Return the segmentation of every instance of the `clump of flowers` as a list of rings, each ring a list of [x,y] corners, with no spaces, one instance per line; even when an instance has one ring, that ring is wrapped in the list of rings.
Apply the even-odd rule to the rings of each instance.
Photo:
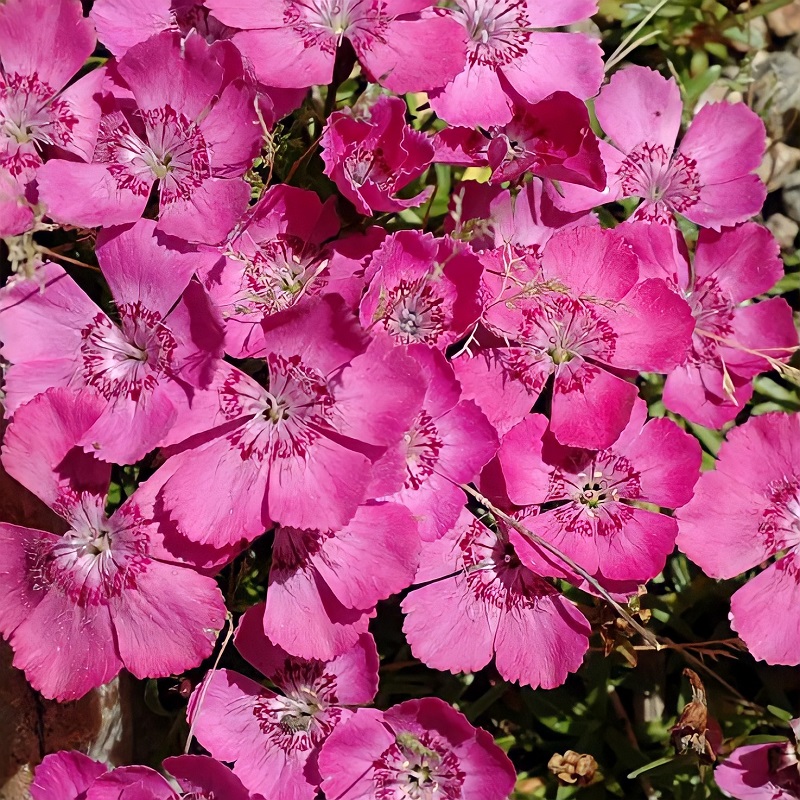
[[[71,751],[44,754],[30,787],[33,800],[502,800],[546,794],[542,782],[593,786],[607,779],[603,755],[549,740],[574,731],[563,710],[612,709],[627,737],[608,740],[631,770],[646,754],[635,736],[665,711],[628,721],[617,655],[632,668],[644,652],[668,648],[697,666],[737,648],[771,664],[800,665],[800,421],[789,389],[798,337],[782,288],[778,241],[756,220],[768,190],[757,173],[766,142],[764,124],[745,102],[701,103],[689,120],[675,78],[638,65],[605,71],[598,39],[583,26],[599,4],[584,0],[95,0],[87,17],[79,0],[0,1],[0,237],[9,262],[0,291],[1,394],[0,631],[25,679],[48,701],[78,701],[126,671],[147,685],[149,712],[172,718],[169,742],[134,765]],[[797,798],[799,784],[795,744],[747,743],[716,768],[717,784],[733,797]],[[721,621],[710,646],[672,611],[697,573],[675,546],[712,579],[738,581],[730,601],[732,638]],[[709,705],[699,678],[682,716],[687,747],[707,761],[733,748],[707,745]]]

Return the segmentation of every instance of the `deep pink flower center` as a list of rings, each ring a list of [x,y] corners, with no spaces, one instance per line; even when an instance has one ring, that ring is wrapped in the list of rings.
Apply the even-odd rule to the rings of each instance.
[[[307,47],[317,47],[328,53],[334,53],[344,37],[368,37],[380,36],[385,28],[387,20],[383,11],[383,3],[379,0],[289,0],[284,13],[284,22],[302,36]]]
[[[765,537],[773,552],[800,546],[800,477],[793,474],[771,482],[767,488],[770,504],[764,514],[760,527],[760,531]]]
[[[700,180],[696,162],[680,153],[673,155],[662,145],[643,143],[636,147],[624,160],[618,171],[624,196],[634,196],[643,198],[645,202],[636,212],[636,218],[668,222],[671,211],[683,213],[699,201]]]
[[[695,322],[695,331],[693,335],[690,361],[695,364],[716,363],[719,358],[718,353],[720,345],[719,339],[729,339],[734,335],[733,324],[735,308],[715,277],[705,276],[697,281],[692,289],[683,293],[691,309]]]
[[[232,257],[245,263],[242,295],[237,307],[239,313],[275,313],[290,307],[307,294],[312,285],[319,286],[321,276],[328,264],[328,259],[321,249],[296,237],[282,233],[274,239],[258,243],[251,255],[234,249]]]
[[[457,0],[453,15],[464,27],[469,34],[468,57],[470,63],[496,67],[506,65],[525,54],[531,31],[527,16],[526,4],[524,0]]]
[[[381,754],[375,763],[373,776],[376,800],[460,800],[465,776],[459,768],[458,760],[446,742],[428,732],[418,734],[403,732],[397,735],[396,742]]]
[[[329,423],[334,403],[327,381],[319,372],[302,364],[298,356],[287,358],[271,354],[267,357],[268,371],[267,389],[255,390],[250,383],[244,384],[233,378],[228,380],[222,390],[223,410],[229,419],[245,418],[245,422],[226,437],[240,453],[243,459],[255,458],[261,460],[302,454],[331,427]]]
[[[434,344],[446,330],[446,312],[444,306],[444,298],[436,292],[434,284],[424,278],[416,281],[402,279],[396,286],[382,290],[384,299],[377,313],[385,328],[395,339],[404,344],[419,342]]]
[[[355,186],[360,187],[369,181],[382,191],[390,194],[395,191],[398,175],[392,170],[384,157],[383,150],[379,147],[375,148],[356,146],[349,151],[344,160],[343,167],[350,180]]]
[[[563,294],[550,293],[542,301],[525,307],[523,311],[522,342],[539,354],[546,355],[557,365],[571,361],[574,357],[593,358],[606,362],[612,357],[616,348],[616,335],[611,326],[599,309],[587,301],[575,299]]]
[[[106,398],[126,396],[136,402],[145,394],[152,392],[161,376],[171,369],[174,352],[177,346],[175,338],[158,313],[145,308],[138,302],[119,306],[122,328],[116,327],[106,315],[99,312],[81,332],[81,354],[85,382],[99,390]]]
[[[273,682],[282,688],[285,694],[271,698],[262,697],[256,705],[253,712],[258,719],[262,730],[270,741],[285,751],[308,751],[322,743],[342,717],[342,709],[336,705],[336,677],[324,671],[324,664],[317,661],[304,661],[289,659],[276,675],[272,676]]]
[[[141,195],[148,195],[154,180],[159,180],[161,200],[164,204],[191,197],[195,189],[211,176],[209,150],[197,124],[168,106],[140,112],[145,126],[145,140],[136,134],[121,114],[112,114],[102,118],[95,157],[98,162],[110,164],[110,171],[120,187]]]
[[[128,588],[135,586],[137,576],[146,566],[148,561],[145,536],[139,528],[143,521],[136,515],[121,528],[107,519],[101,506],[101,500],[94,495],[77,495],[63,498],[59,510],[70,522],[72,529],[36,558],[35,585],[43,589],[57,587],[82,606],[105,604]]]
[[[406,488],[419,489],[434,472],[443,443],[433,419],[423,410],[418,415],[411,429],[405,436],[406,448],[406,465],[407,475],[405,483]]]

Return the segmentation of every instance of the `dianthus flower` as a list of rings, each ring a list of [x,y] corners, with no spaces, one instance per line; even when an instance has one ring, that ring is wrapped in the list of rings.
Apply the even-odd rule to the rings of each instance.
[[[734,593],[731,599],[730,621],[754,657],[771,664],[800,665],[800,631],[796,611],[800,602],[800,559],[797,554],[800,543],[800,416],[771,413],[753,418],[743,425],[732,430],[720,450],[716,469],[701,475],[691,502],[677,512],[679,524],[678,547],[710,576],[719,579],[732,578],[777,556],[776,560]]]
[[[731,755],[714,769],[714,778],[718,786],[725,794],[738,800],[800,800],[800,759],[798,755],[797,737],[800,732],[800,719],[795,719],[790,722],[793,732],[792,741],[742,746],[735,749]]]
[[[646,403],[636,400],[630,422],[614,444],[599,452],[562,447],[547,430],[547,419],[537,414],[529,415],[503,438],[498,455],[508,499],[516,506],[542,506],[535,520],[535,531],[600,580],[643,583],[658,575],[674,547],[679,525],[673,517],[659,512],[659,508],[674,510],[690,501],[700,471],[701,453],[698,441],[669,419],[648,420]]]
[[[159,186],[159,230],[189,240],[216,244],[228,234],[248,204],[251,189],[243,177],[258,152],[262,136],[254,106],[255,90],[233,45],[227,41],[209,44],[197,34],[183,40],[178,33],[164,32],[130,49],[120,60],[116,69],[129,88],[117,90],[118,97],[106,97],[96,148],[88,163],[52,159],[39,174],[40,195],[52,220],[87,227],[116,225],[135,221],[142,216],[156,180]],[[130,103],[128,89],[136,102]]]
[[[65,522],[62,535],[0,523],[0,632],[8,638],[15,654],[14,665],[24,671],[30,684],[48,698],[72,700],[111,680],[123,667],[139,678],[173,675],[194,667],[210,654],[225,617],[225,604],[215,581],[175,562],[169,563],[160,549],[151,509],[134,494],[109,517],[105,511],[111,468],[76,447],[106,405],[98,395],[54,388],[19,408],[6,434],[2,458],[6,471],[54,510]]]
[[[167,463],[174,472],[164,485],[163,498],[166,509],[188,539],[222,547],[243,537],[251,540],[275,523],[304,530],[337,530],[345,527],[365,499],[375,462],[400,439],[419,409],[424,389],[413,361],[385,341],[370,340],[337,295],[328,295],[291,308],[264,325],[259,381],[229,365],[222,367],[201,411],[203,437],[190,443]]]
[[[640,279],[638,259],[616,232],[592,227],[582,227],[559,231],[549,240],[540,261],[530,260],[531,277],[522,281],[510,273],[497,293],[498,301],[488,304],[483,320],[501,338],[472,357],[456,358],[455,371],[468,398],[475,399],[490,421],[506,430],[525,416],[550,377],[554,375],[551,422],[553,434],[562,445],[602,450],[614,442],[627,424],[637,393],[636,386],[618,375],[619,370],[670,371],[685,359],[694,323],[687,302],[672,293],[662,279]],[[506,396],[505,387],[518,382],[521,388]]]
[[[423,343],[441,349],[455,342],[479,319],[481,312],[479,293],[481,264],[469,247],[448,238],[441,239],[413,230],[406,230],[390,235],[372,257],[365,274],[368,286],[359,308],[361,323],[366,329],[373,325],[383,329],[399,344]]]
[[[662,223],[670,222],[675,211],[702,227],[718,229],[745,221],[759,212],[766,196],[766,187],[753,172],[761,163],[766,144],[764,123],[743,103],[723,102],[705,105],[698,111],[677,148],[676,139],[680,130],[683,104],[676,82],[644,67],[630,66],[614,74],[595,102],[596,116],[613,145],[602,148],[609,184],[605,192],[597,193],[570,186],[563,187],[564,200],[554,197],[556,203],[569,210],[585,209],[624,197],[640,197],[643,201],[634,213],[632,220],[645,219]]]
[[[570,213],[559,209],[545,190],[541,180],[533,179],[514,192],[496,185],[485,184],[470,180],[465,181],[457,188],[450,206],[450,213],[445,221],[445,231],[460,240],[466,240],[477,252],[510,249],[519,253],[539,254],[556,231],[561,228],[598,224],[596,217],[585,212]]]
[[[212,758],[206,756],[186,755],[168,758],[163,763],[165,768],[176,780],[181,790],[176,792],[164,777],[151,768],[142,766],[129,766],[108,770],[107,766],[75,751],[61,751],[46,756],[36,769],[34,782],[30,789],[32,800],[116,800],[129,797],[138,800],[241,800],[260,800],[245,789],[240,780],[224,765]]]
[[[407,348],[407,352],[418,364],[427,387],[420,411],[394,452],[384,459],[389,469],[398,452],[404,469],[403,487],[388,498],[409,508],[418,522],[420,537],[425,541],[434,541],[454,526],[465,503],[465,494],[458,484],[471,483],[496,452],[498,441],[496,432],[475,403],[461,398],[461,388],[450,365],[441,353],[418,343]],[[380,474],[385,463],[378,462],[377,470]]]
[[[357,116],[349,109],[331,114],[321,140],[325,174],[331,178],[345,197],[352,202],[360,213],[370,216],[375,211],[398,211],[420,205],[431,195],[431,186],[412,198],[402,199],[396,196],[397,192],[422,175],[432,161],[434,149],[429,137],[405,124],[406,103],[400,98],[381,96],[364,116]]]
[[[462,69],[465,60],[464,35],[459,25],[445,16],[434,12],[429,0],[277,0],[206,0],[206,5],[218,20],[227,25],[243,29],[232,38],[238,48],[251,61],[260,80],[270,86],[293,88],[332,83],[336,58],[345,39],[350,44],[369,79],[399,94],[424,91],[444,85]]]
[[[353,648],[363,634],[367,633],[369,619],[374,616],[376,603],[404,589],[413,581],[419,555],[419,538],[416,521],[409,510],[396,503],[375,503],[360,506],[351,521],[341,530],[326,533],[283,527],[276,527],[263,624],[263,629],[272,642],[297,657],[329,660]],[[303,625],[297,625],[302,615]]]
[[[537,30],[571,24],[586,19],[597,11],[597,0],[561,0],[557,4],[546,0],[455,0],[451,14],[466,30],[468,36],[466,68],[446,86],[430,93],[430,104],[438,115],[452,125],[469,127],[503,125],[511,120],[513,107],[519,96],[534,104],[556,91],[566,91],[582,100],[594,96],[603,80],[602,54],[598,42],[585,34]]]
[[[464,128],[448,128],[436,135],[434,142],[436,149],[434,161],[462,166],[488,166],[492,169],[491,181],[497,183],[516,180],[529,172],[546,179],[577,184],[601,191],[606,186],[606,175],[596,135],[592,132],[587,108],[584,103],[566,92],[559,91],[534,104],[519,101],[514,107],[513,119],[504,126],[491,126],[487,132]]]
[[[328,283],[328,267],[335,251],[325,244],[338,233],[340,224],[332,202],[322,203],[314,192],[281,184],[269,188],[249,211],[222,249],[225,257],[201,272],[201,279],[210,296],[221,312],[226,324],[226,351],[235,358],[247,357],[252,347],[259,348],[261,340],[261,324],[265,319],[298,303],[304,298],[320,293]]]
[[[474,728],[463,715],[438,698],[423,698],[402,703],[382,712],[376,709],[360,709],[348,720],[336,728],[323,747],[319,760],[319,768],[323,778],[322,789],[326,796],[340,800],[394,800],[407,797],[416,800],[506,800],[513,789],[516,777],[510,761],[485,730]]]
[[[0,50],[2,57],[0,68],[0,167],[24,184],[31,180],[42,163],[44,150],[51,156],[64,151],[87,160],[91,157],[97,138],[101,110],[94,96],[99,92],[104,72],[96,70],[64,89],[94,50],[96,38],[92,24],[82,16],[81,3],[76,0],[8,0],[0,6]]]
[[[236,672],[226,669],[211,671],[190,699],[188,714],[196,738],[215,758],[234,763],[233,770],[248,790],[271,800],[314,800],[321,779],[316,764],[320,746],[336,727],[354,714],[348,706],[366,704],[373,700],[378,688],[378,657],[374,642],[368,634],[361,635],[355,646],[333,660],[322,661],[293,658],[268,640],[262,630],[263,604],[249,609],[241,619],[235,637],[236,647],[246,660],[267,677],[280,693],[274,692]]]
[[[672,228],[643,222],[634,224],[625,230],[625,238],[634,248],[647,274],[665,279],[671,288],[687,300],[696,323],[687,361],[668,375],[663,395],[665,407],[691,421],[710,428],[720,428],[735,417],[752,396],[754,377],[790,357],[799,341],[791,309],[784,298],[776,297],[753,303],[748,301],[772,288],[784,274],[778,243],[767,229],[752,222],[720,232],[700,230],[694,258],[691,262],[680,234]]]
[[[0,352],[11,364],[6,375],[6,410],[12,415],[20,404],[53,386],[94,389],[106,402],[95,424],[87,430],[81,444],[102,459],[122,464],[133,463],[166,440],[173,425],[189,408],[193,388],[208,386],[222,352],[223,330],[202,287],[190,278],[203,257],[181,241],[155,235],[155,222],[144,220],[127,229],[101,232],[96,253],[119,315],[119,325],[98,308],[60,266],[46,262],[31,280],[17,280],[0,290]]]
[[[544,578],[553,574],[552,567],[513,530],[491,531],[464,508],[454,527],[437,541],[424,543],[415,582],[424,586],[411,592],[403,601],[402,608],[406,615],[403,630],[414,655],[430,667],[453,672],[474,672],[484,667],[494,658],[498,672],[504,679],[535,687],[552,688],[562,684],[569,673],[578,669],[588,648],[589,625],[584,616]]]

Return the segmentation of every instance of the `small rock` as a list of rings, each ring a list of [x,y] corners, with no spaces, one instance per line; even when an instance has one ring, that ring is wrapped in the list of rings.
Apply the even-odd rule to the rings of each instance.
[[[794,0],[794,2],[767,15],[767,24],[775,35],[781,37],[791,36],[800,32],[800,0]]]
[[[777,213],[770,216],[766,222],[766,226],[772,233],[780,245],[782,251],[793,251],[796,238],[800,232],[800,224],[781,213]]]
[[[800,164],[800,148],[792,147],[782,142],[774,142],[768,147],[763,160],[756,173],[767,184],[769,193],[775,191],[783,187],[789,179],[795,172]]]
[[[787,216],[796,222],[800,222],[800,171],[794,171],[787,179],[784,183],[782,194],[785,212]]]

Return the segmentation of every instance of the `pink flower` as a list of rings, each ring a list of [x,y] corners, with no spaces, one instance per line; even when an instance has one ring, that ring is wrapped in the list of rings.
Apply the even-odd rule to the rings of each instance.
[[[558,209],[544,188],[541,180],[534,179],[523,185],[516,194],[497,185],[483,184],[470,180],[461,182],[451,203],[451,212],[445,220],[445,231],[462,240],[466,239],[477,252],[495,249],[502,250],[510,246],[512,254],[518,255],[524,252],[539,254],[557,229],[586,225],[597,225],[597,218],[584,212],[570,213]]]
[[[359,308],[361,323],[366,328],[375,325],[383,329],[399,344],[423,343],[443,349],[457,340],[479,319],[481,312],[479,293],[481,264],[470,248],[448,238],[438,239],[418,231],[406,230],[390,235],[375,253],[366,271],[367,289]]]
[[[170,460],[174,473],[163,487],[164,506],[188,539],[208,543],[219,548],[243,538],[251,540],[276,523],[304,530],[340,530],[349,522],[365,498],[375,462],[400,439],[419,409],[424,387],[412,361],[386,343],[371,342],[338,296],[328,295],[289,309],[265,324],[260,383],[232,366],[222,369],[204,410],[203,437]],[[209,485],[216,486],[213,495],[206,490]]]
[[[104,71],[96,70],[65,89],[66,85],[83,66],[95,47],[95,34],[92,24],[82,16],[81,4],[76,0],[9,0],[0,6],[0,51],[3,57],[0,72],[0,167],[25,184],[32,179],[43,160],[43,148],[51,157],[60,151],[90,159],[97,138],[100,110],[94,96],[99,90]]]
[[[168,676],[198,665],[211,651],[226,614],[222,596],[214,581],[176,563],[163,560],[150,508],[140,503],[136,492],[109,518],[104,512],[111,468],[75,447],[103,411],[104,401],[94,394],[55,388],[19,408],[7,432],[2,458],[7,472],[32,491],[64,520],[62,535],[0,523],[0,630],[14,648],[14,665],[24,671],[30,684],[48,698],[71,700],[112,679],[124,667],[138,678]]]
[[[716,469],[701,476],[692,501],[677,512],[679,523],[678,547],[710,576],[719,579],[732,578],[781,554],[779,558],[734,593],[731,599],[731,624],[745,642],[754,657],[772,664],[800,665],[800,626],[795,612],[800,602],[800,561],[797,556],[800,534],[800,416],[773,413],[755,417],[731,431],[720,450]],[[779,619],[785,621],[781,626],[774,623]]]
[[[176,778],[181,791],[177,793],[163,776],[154,770],[143,766],[122,767],[109,771],[106,766],[76,751],[62,751],[46,756],[36,770],[31,792],[32,800],[117,800],[122,797],[138,800],[195,800],[218,797],[227,800],[251,800],[251,796],[236,776],[221,763],[207,756],[185,755],[166,759],[163,766]]]
[[[227,25],[242,29],[233,39],[240,50],[252,63],[259,79],[267,85],[290,88],[332,83],[336,58],[344,39],[351,45],[370,81],[377,82],[399,94],[429,90],[444,85],[463,68],[465,56],[463,31],[454,21],[432,11],[430,0],[316,0],[312,3],[291,0],[206,0],[206,4],[215,17]]]
[[[430,164],[434,153],[434,148],[427,136],[405,124],[406,105],[401,98],[381,96],[370,109],[367,116],[357,118],[350,109],[331,114],[321,140],[325,172],[336,184],[341,193],[364,215],[372,215],[374,211],[398,211],[420,205],[431,195],[432,186],[410,199],[402,199],[396,196],[397,192],[422,175]]]
[[[190,699],[188,714],[198,741],[218,759],[234,763],[233,772],[249,790],[271,800],[314,800],[320,781],[316,763],[319,747],[338,725],[354,713],[345,706],[371,703],[378,689],[378,657],[373,640],[365,633],[354,647],[331,661],[304,660],[291,657],[265,637],[262,628],[263,605],[248,610],[240,621],[235,638],[236,645],[242,655],[277,687],[280,695],[231,670],[212,670]]]
[[[474,399],[501,433],[524,418],[550,377],[554,375],[551,420],[552,433],[562,445],[600,450],[612,444],[627,425],[637,392],[637,387],[617,374],[622,370],[670,371],[685,359],[694,323],[687,303],[675,295],[661,279],[640,280],[638,259],[615,231],[583,227],[556,232],[545,248],[537,275],[537,261],[529,261],[529,274],[519,277],[511,270],[496,291],[498,301],[488,304],[484,319],[498,336],[489,348],[471,358],[463,356],[455,360],[455,370],[467,398]]]
[[[405,589],[412,583],[418,561],[419,537],[412,512],[397,503],[381,503],[360,506],[351,521],[341,530],[328,533],[276,527],[265,610],[263,616],[263,629],[272,642],[297,657],[330,660],[353,648],[368,629],[369,619],[374,616],[377,602]],[[296,623],[301,616],[304,624]]]
[[[678,530],[677,520],[650,508],[677,509],[690,501],[700,471],[701,453],[698,441],[667,419],[648,420],[645,401],[636,400],[630,422],[614,444],[599,452],[563,447],[546,431],[547,420],[540,415],[529,415],[503,438],[498,457],[508,499],[516,506],[541,506],[535,520],[535,530],[600,580],[642,583],[652,579],[663,569],[667,556],[673,551]]]
[[[450,800],[506,800],[514,787],[516,776],[510,761],[485,730],[473,728],[463,715],[437,697],[403,702],[383,712],[376,709],[359,709],[351,718],[336,729],[322,748],[319,762],[324,796],[338,800],[387,800],[404,797],[443,798]]]
[[[714,778],[718,786],[725,794],[738,800],[798,800],[800,796],[800,773],[796,740],[783,743],[771,743],[745,746],[736,748],[731,755],[714,769]],[[800,720],[796,719],[790,722],[795,740],[800,728]]]
[[[95,0],[89,17],[94,23],[100,40],[117,58],[121,58],[131,48],[162,32],[179,32],[185,37],[194,30],[209,42],[230,38],[237,31],[222,24],[210,14],[204,3],[193,0],[137,0],[136,13],[132,13],[129,0]]]
[[[133,463],[167,439],[174,423],[189,409],[193,388],[208,386],[222,352],[223,331],[201,286],[190,279],[203,258],[184,243],[155,235],[155,222],[144,220],[127,229],[104,232],[98,237],[97,256],[119,312],[120,326],[99,309],[58,265],[45,263],[33,280],[13,282],[0,291],[0,339],[4,343],[0,352],[12,365],[6,374],[6,411],[13,414],[19,405],[54,385],[93,389],[105,399],[104,410],[79,443],[104,460],[122,464]]]
[[[86,794],[97,778],[107,772],[107,766],[98,762],[79,752],[73,751],[60,751],[45,756],[35,771],[33,783],[30,788],[31,800],[86,800]]]
[[[209,45],[199,36],[190,36],[184,41],[178,33],[163,32],[129,50],[116,67],[137,104],[132,108],[127,90],[117,89],[121,97],[107,101],[97,143],[90,164],[53,160],[40,173],[40,194],[52,220],[88,227],[132,223],[141,217],[155,181],[159,182],[159,229],[187,240],[216,243],[228,234],[249,202],[250,188],[242,176],[259,150],[261,137],[254,105],[255,89],[247,79],[240,58],[232,44],[224,41]]]
[[[403,600],[402,609],[406,615],[403,630],[415,656],[431,667],[452,672],[474,672],[486,666],[494,656],[498,672],[506,679],[535,687],[552,688],[562,684],[569,673],[578,669],[588,648],[589,625],[583,615],[541,576],[552,576],[552,567],[513,530],[491,531],[464,508],[455,526],[437,541],[424,543],[415,583],[427,585],[413,591]]]
[[[328,281],[328,266],[335,252],[325,243],[338,233],[340,224],[332,201],[322,203],[314,192],[280,184],[270,187],[246,215],[222,250],[225,257],[201,272],[201,280],[226,321],[226,351],[235,358],[243,358],[262,345],[261,323],[271,316],[296,304],[305,298],[323,291]]]
[[[430,104],[438,115],[452,124],[465,127],[503,125],[511,120],[513,107],[520,97],[531,103],[537,103],[555,91],[566,91],[582,100],[594,96],[603,80],[602,54],[598,43],[587,35],[536,30],[568,25],[585,19],[597,11],[597,0],[564,0],[554,3],[543,0],[455,0],[454,17],[466,30],[468,37],[466,68],[445,87],[430,93]]]
[[[491,182],[515,181],[528,173],[552,180],[567,182],[602,190],[606,184],[605,168],[600,155],[598,140],[591,128],[588,112],[584,103],[566,92],[559,91],[534,104],[521,102],[514,105],[512,120],[503,126],[493,126],[486,132],[465,128],[448,128],[436,135],[434,143],[436,150],[434,161],[462,166],[487,166],[492,168]]]
[[[663,398],[667,408],[691,421],[710,428],[717,428],[734,419],[753,394],[752,379],[772,367],[770,362],[787,361],[799,341],[791,309],[784,298],[771,298],[754,304],[747,301],[771,289],[784,274],[778,243],[767,229],[752,222],[718,233],[701,229],[692,265],[682,238],[673,228],[641,222],[627,227],[624,234],[635,250],[648,274],[663,279],[689,303],[695,322],[692,344],[687,361],[668,375]]]
[[[675,143],[680,129],[683,104],[677,84],[644,67],[632,66],[615,73],[595,102],[597,118],[614,145],[601,148],[609,180],[607,192],[600,194],[565,188],[566,201],[554,198],[556,203],[569,210],[588,208],[623,197],[639,197],[644,200],[631,218],[667,223],[675,211],[701,226],[715,229],[743,222],[759,212],[766,196],[766,187],[753,172],[760,164],[765,148],[765,128],[758,116],[742,103],[717,103],[703,106],[695,116],[676,151]]]
[[[494,455],[498,446],[497,433],[474,402],[461,399],[461,388],[450,366],[441,353],[421,344],[409,346],[407,352],[419,365],[427,387],[420,411],[395,451],[378,464],[379,474],[385,461],[387,467],[394,461],[398,452],[405,472],[402,488],[388,499],[405,505],[413,514],[418,523],[420,537],[425,541],[435,540],[454,527],[465,503],[465,495],[459,485],[473,481],[483,467]]]

